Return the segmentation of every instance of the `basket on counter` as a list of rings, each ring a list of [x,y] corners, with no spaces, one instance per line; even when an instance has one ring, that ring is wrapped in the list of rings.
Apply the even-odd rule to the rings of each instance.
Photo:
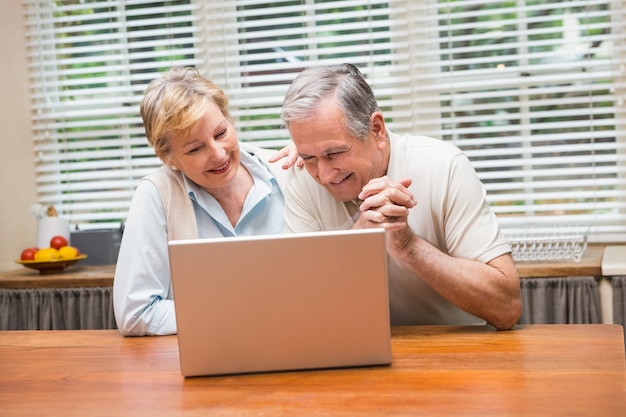
[[[501,229],[505,237],[510,242],[512,249],[512,254],[515,261],[569,260],[579,262],[586,249],[590,225],[584,226],[530,226],[518,228]]]

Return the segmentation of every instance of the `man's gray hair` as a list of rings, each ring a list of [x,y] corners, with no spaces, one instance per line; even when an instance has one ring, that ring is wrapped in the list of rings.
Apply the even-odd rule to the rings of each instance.
[[[281,118],[284,124],[289,129],[290,122],[305,122],[309,120],[323,100],[334,97],[339,107],[343,111],[346,130],[353,136],[365,140],[368,136],[370,129],[370,116],[380,109],[372,90],[357,67],[351,64],[342,64],[340,65],[324,66],[307,68],[294,79],[285,96],[281,113]]]

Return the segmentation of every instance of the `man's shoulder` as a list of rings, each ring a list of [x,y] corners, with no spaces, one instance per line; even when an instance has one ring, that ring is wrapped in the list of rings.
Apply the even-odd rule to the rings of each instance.
[[[432,174],[436,172],[444,172],[448,170],[458,162],[459,158],[465,157],[464,152],[452,144],[439,139],[425,136],[411,135],[395,135],[391,138],[391,152],[389,172],[401,176],[409,173],[402,173],[407,170],[414,174],[419,173],[422,175],[426,172]]]
[[[463,151],[451,143],[444,140],[422,135],[401,135],[390,133],[390,137],[392,149],[396,148],[400,152],[420,151],[422,155],[427,156],[424,152],[429,150],[443,153],[453,155],[463,154]]]
[[[328,190],[317,182],[308,172],[305,167],[294,166],[284,171],[283,176],[283,192],[287,199],[293,198],[298,201],[311,205],[319,206],[339,204],[332,196]]]
[[[315,180],[308,172],[305,167],[301,167],[293,166],[288,169],[284,171],[284,176],[289,184],[290,188],[311,192],[311,191],[318,192],[328,192],[325,188],[315,181]]]

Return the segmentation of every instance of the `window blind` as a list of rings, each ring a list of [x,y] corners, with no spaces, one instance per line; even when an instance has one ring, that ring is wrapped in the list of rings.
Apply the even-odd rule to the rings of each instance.
[[[278,118],[284,93],[294,76],[306,66],[350,62],[360,67],[374,90],[391,129],[398,133],[423,134],[453,142],[467,153],[487,189],[488,199],[504,228],[531,223],[591,224],[595,240],[626,238],[624,178],[624,67],[624,11],[620,2],[607,0],[547,1],[399,0],[294,0],[274,1],[244,0],[156,2],[140,1],[58,1],[53,9],[50,2],[26,0],[32,73],[38,189],[41,202],[57,204],[78,225],[122,222],[137,180],[160,164],[146,143],[137,108],[146,84],[171,65],[193,65],[227,91],[240,140],[276,148],[290,141]]]
[[[488,199],[504,228],[525,225],[590,225],[595,239],[623,239],[626,228],[624,213],[624,130],[620,127],[624,109],[619,96],[621,70],[616,64],[623,55],[623,23],[619,19],[621,5],[616,2],[593,0],[550,2],[542,1],[524,1],[508,2],[492,0],[488,1],[448,1],[430,4],[438,20],[440,71],[430,84],[438,103],[441,129],[431,134],[453,142],[468,154],[487,189]],[[437,107],[429,103],[423,103],[426,108]],[[420,25],[420,17],[411,24]]]
[[[210,29],[205,35],[213,39],[220,38],[221,46],[210,48],[210,57],[206,56],[206,74],[212,79],[227,90],[231,100],[231,112],[236,119],[241,140],[257,142],[265,147],[281,147],[289,142],[288,132],[282,128],[279,116],[283,98],[287,88],[298,72],[308,66],[350,62],[360,67],[365,74],[379,71],[389,77],[395,64],[393,46],[389,31],[391,20],[389,1],[378,0],[360,1],[349,0],[335,1],[293,0],[268,2],[256,0],[231,0],[218,2],[204,2],[199,26]],[[390,79],[376,77],[373,81],[389,85]],[[382,97],[381,102],[388,105],[392,97]],[[217,67],[208,61],[217,62]]]
[[[198,65],[197,29],[194,25],[196,6],[188,1],[151,2],[145,1],[27,1],[24,5],[28,26],[28,39],[37,187],[39,203],[55,206],[59,212],[80,228],[118,227],[125,218],[137,180],[161,164],[146,141],[138,106],[147,83],[172,65]]]

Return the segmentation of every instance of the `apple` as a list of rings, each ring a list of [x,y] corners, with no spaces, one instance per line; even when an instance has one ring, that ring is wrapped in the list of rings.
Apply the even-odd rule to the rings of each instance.
[[[23,250],[21,253],[20,259],[24,261],[29,261],[34,260],[35,256],[35,253],[40,249],[36,247],[31,247]]]
[[[50,243],[50,247],[51,247],[58,250],[59,249],[63,247],[68,245],[68,241],[65,237],[61,236],[55,236],[51,238]]]

